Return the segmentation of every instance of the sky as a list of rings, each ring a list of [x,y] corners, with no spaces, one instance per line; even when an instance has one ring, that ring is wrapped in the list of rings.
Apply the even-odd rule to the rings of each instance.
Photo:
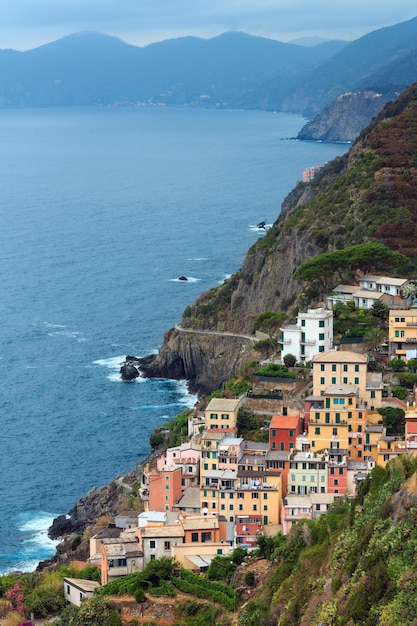
[[[241,31],[286,42],[302,37],[318,36],[329,39],[341,39],[351,41],[380,28],[402,22],[417,16],[417,0],[140,0],[35,0],[0,0],[0,49],[11,48],[24,51],[61,38],[72,33],[91,31],[115,36],[134,45],[143,46],[153,42],[189,35],[207,38],[229,31]]]

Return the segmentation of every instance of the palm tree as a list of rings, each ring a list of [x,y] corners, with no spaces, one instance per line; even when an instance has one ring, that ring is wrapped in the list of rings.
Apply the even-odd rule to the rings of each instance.
[[[368,347],[368,351],[375,350],[381,346],[387,339],[387,335],[386,331],[381,328],[377,326],[375,326],[367,329],[365,333],[363,338]]]

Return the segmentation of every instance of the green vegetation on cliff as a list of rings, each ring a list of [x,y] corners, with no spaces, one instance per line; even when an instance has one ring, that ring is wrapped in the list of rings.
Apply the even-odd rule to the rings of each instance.
[[[221,286],[201,295],[187,311],[186,325],[207,328],[253,330],[253,320],[266,311],[292,311],[293,305],[304,306],[310,304],[312,293],[301,294],[309,278],[308,274],[294,276],[294,271],[319,255],[337,253],[343,262],[343,252],[363,251],[363,244],[382,245],[391,251],[404,255],[395,258],[395,274],[409,277],[417,276],[417,195],[417,83],[403,92],[395,102],[389,103],[362,133],[347,154],[325,165],[310,183],[297,185],[284,202],[280,216],[271,229],[250,248],[240,271]],[[338,280],[345,272],[329,271],[326,267],[324,288],[332,289],[332,279]],[[393,263],[384,264],[379,256],[379,267],[393,267]],[[364,271],[369,266],[365,258]]]
[[[239,626],[265,626],[273,623],[279,626],[298,624],[330,626],[390,626],[401,623],[405,626],[414,624],[417,606],[417,569],[415,565],[415,554],[417,543],[417,459],[404,455],[390,462],[386,468],[376,467],[360,486],[358,495],[354,501],[343,499],[335,502],[330,511],[316,520],[299,522],[287,537],[280,536],[263,542],[262,551],[276,563],[272,574],[253,599],[243,607],[239,615]]]

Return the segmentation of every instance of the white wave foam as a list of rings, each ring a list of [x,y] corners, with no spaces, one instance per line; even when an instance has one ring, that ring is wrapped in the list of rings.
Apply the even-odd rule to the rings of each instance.
[[[265,224],[265,227],[263,228],[258,227],[258,225],[249,225],[248,227],[250,231],[255,232],[259,234],[263,234],[273,226],[272,222],[271,224]]]
[[[105,359],[100,359],[93,361],[93,364],[108,368],[109,369],[115,369],[119,370],[121,365],[125,360],[126,356],[122,355],[123,356],[118,356],[112,357]]]
[[[231,278],[232,274],[228,273],[229,274],[223,274],[223,278],[218,281],[219,286],[220,285],[224,283],[224,282],[230,278]]]
[[[190,408],[194,407],[194,406],[197,401],[197,395],[191,394],[188,389],[186,380],[182,380],[180,381],[176,381],[176,384],[181,394],[180,403],[182,405]]]
[[[4,575],[12,571],[33,572],[36,568],[40,561],[50,558],[54,555],[58,542],[49,538],[47,533],[56,515],[48,512],[40,511],[32,511],[21,514],[18,519],[17,528],[24,536],[19,546],[19,550],[13,553],[4,555],[9,564],[7,568],[0,568],[0,575]]]
[[[206,261],[209,259],[206,257],[191,257],[186,259],[188,261]]]
[[[32,532],[47,531],[50,526],[57,515],[50,513],[41,511],[39,512],[31,512],[21,515],[20,524],[19,522],[18,529],[22,532]]]
[[[82,335],[81,333],[77,331],[62,330],[60,331],[50,332],[49,331],[48,336],[53,337],[62,337],[66,338],[73,339],[79,342],[85,342],[86,340]]]
[[[39,324],[47,328],[62,328],[62,329],[66,328],[66,325],[60,324],[56,324],[45,321],[41,322]],[[33,324],[36,325],[37,325],[37,323]]]

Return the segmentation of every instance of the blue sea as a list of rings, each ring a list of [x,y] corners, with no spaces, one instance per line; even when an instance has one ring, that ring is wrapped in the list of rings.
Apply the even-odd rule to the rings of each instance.
[[[348,145],[293,141],[304,120],[298,115],[257,112],[151,108],[74,108],[70,109],[0,110],[0,278],[1,282],[0,323],[1,420],[0,447],[0,574],[13,570],[32,571],[39,561],[52,556],[56,546],[46,535],[54,516],[65,513],[89,490],[133,469],[149,452],[149,436],[154,428],[195,403],[196,398],[188,394],[185,382],[139,379],[133,383],[121,383],[117,372],[126,353],[141,356],[157,351],[165,332],[181,319],[184,308],[202,292],[220,283],[239,268],[247,250],[262,234],[255,225],[262,220],[271,225],[279,214],[281,202],[308,166],[322,164],[347,150]],[[177,280],[182,274],[190,278],[187,282]]]

